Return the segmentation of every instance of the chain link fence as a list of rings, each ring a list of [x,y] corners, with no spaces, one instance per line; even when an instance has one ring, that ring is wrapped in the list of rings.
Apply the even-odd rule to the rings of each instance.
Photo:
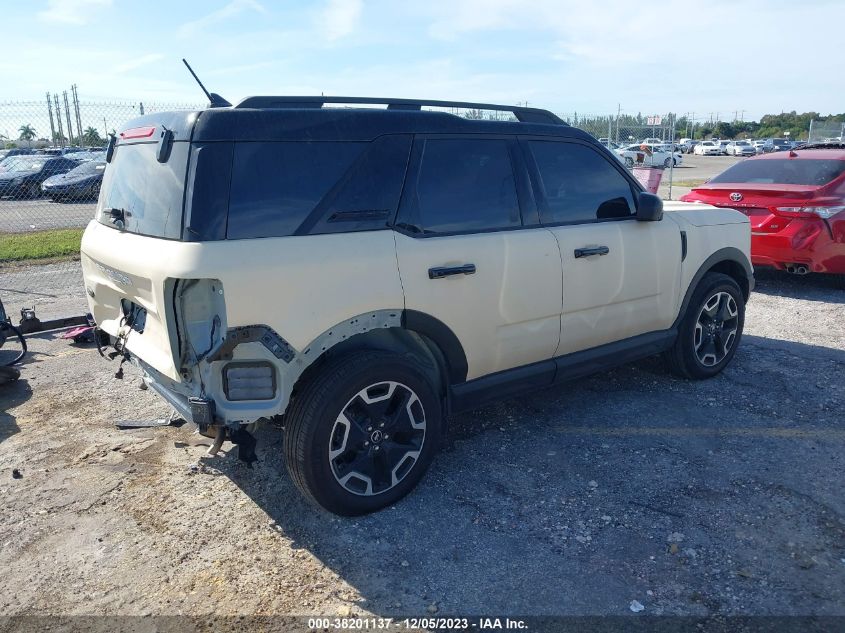
[[[0,102],[0,252],[0,298],[14,321],[21,308],[35,308],[37,316],[43,320],[84,314],[87,309],[81,281],[81,271],[78,259],[79,242],[83,228],[93,216],[105,165],[104,152],[108,136],[129,120],[145,113],[170,110],[203,108],[204,104],[117,102],[77,102],[75,90],[63,95],[48,95],[42,102]]]
[[[158,111],[202,109],[206,104],[119,102],[79,102],[73,88],[68,94],[48,95],[41,102],[0,102],[0,276],[0,298],[14,320],[21,308],[35,308],[37,316],[43,320],[84,314],[86,306],[78,257],[79,241],[84,227],[93,216],[105,165],[105,147],[109,135],[137,116]],[[558,115],[569,124],[586,131],[608,146],[625,166],[637,172],[640,167],[662,169],[662,195],[667,196],[666,186],[681,155],[670,151],[675,139],[672,115],[645,117],[639,115],[566,113]],[[511,115],[498,112],[462,111],[454,113],[471,118],[503,119]]]
[[[808,138],[810,143],[829,142],[841,142],[845,141],[845,122],[841,121],[827,121],[811,120],[810,122]]]

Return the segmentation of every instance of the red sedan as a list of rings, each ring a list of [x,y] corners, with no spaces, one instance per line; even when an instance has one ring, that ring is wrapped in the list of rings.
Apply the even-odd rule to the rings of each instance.
[[[813,272],[845,275],[845,144],[813,145],[792,151],[767,154],[747,159],[730,167],[721,174],[682,197],[682,201],[707,203],[716,206],[733,208],[746,214],[750,218],[752,232],[751,251],[753,265],[772,267],[797,274]]]

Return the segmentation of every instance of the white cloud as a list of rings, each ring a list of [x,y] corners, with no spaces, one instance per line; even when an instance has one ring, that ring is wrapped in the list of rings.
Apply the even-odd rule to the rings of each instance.
[[[151,53],[138,57],[119,65],[114,68],[114,71],[118,73],[124,73],[142,67],[160,60],[164,58],[164,55],[159,53]]]
[[[233,0],[221,8],[195,20],[186,23],[180,26],[178,30],[179,34],[185,37],[193,35],[200,32],[213,25],[223,22],[248,10],[263,14],[267,11],[260,3],[255,0]]]
[[[37,13],[38,18],[45,21],[57,22],[74,25],[84,25],[91,21],[91,11],[97,9],[111,6],[113,0],[48,0],[48,5],[46,9]]]
[[[329,0],[328,4],[319,15],[320,27],[329,41],[336,41],[345,37],[352,33],[358,27],[363,9],[363,0]]]

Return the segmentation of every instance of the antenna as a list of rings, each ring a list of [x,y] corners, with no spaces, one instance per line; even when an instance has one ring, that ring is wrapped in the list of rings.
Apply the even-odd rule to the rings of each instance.
[[[221,107],[230,107],[232,104],[218,94],[216,93],[211,93],[207,90],[185,58],[183,58],[182,61],[205,94],[209,100],[210,104],[209,105],[210,108]]]

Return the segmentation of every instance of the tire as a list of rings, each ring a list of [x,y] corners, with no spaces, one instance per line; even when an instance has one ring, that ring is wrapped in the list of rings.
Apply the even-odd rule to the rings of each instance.
[[[101,181],[97,181],[91,185],[90,191],[90,195],[94,200],[98,200],[99,195],[101,186]]]
[[[296,396],[287,414],[284,449],[288,471],[294,483],[308,500],[335,514],[346,516],[356,516],[376,511],[394,503],[410,492],[422,477],[438,449],[442,425],[441,402],[424,366],[411,355],[379,351],[363,351],[337,358],[324,365]]]
[[[664,160],[663,165],[664,168],[668,169],[672,164],[673,159],[672,158],[668,158]]]
[[[11,367],[0,367],[0,387],[4,384],[10,383],[16,381],[20,376],[20,372],[18,369]]]
[[[681,322],[675,343],[664,355],[669,370],[678,376],[690,379],[706,379],[717,375],[730,363],[740,342],[744,324],[745,302],[738,284],[729,276],[719,273],[707,273],[695,289]]]
[[[33,183],[29,188],[27,192],[27,197],[31,199],[39,199],[42,195],[41,187],[39,183]]]
[[[624,162],[625,166],[629,168],[633,168],[634,164],[634,160],[633,159],[629,157],[624,157]]]

